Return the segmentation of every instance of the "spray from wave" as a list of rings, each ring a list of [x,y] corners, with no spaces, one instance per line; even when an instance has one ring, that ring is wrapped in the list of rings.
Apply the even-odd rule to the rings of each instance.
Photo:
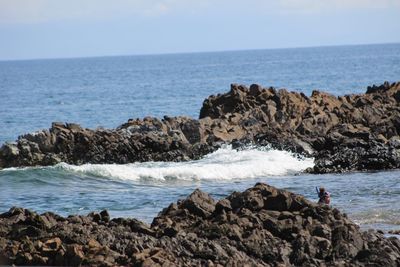
[[[278,176],[294,174],[313,166],[313,159],[309,158],[301,159],[289,152],[270,149],[250,148],[243,150],[236,150],[231,148],[231,146],[227,146],[199,160],[184,162],[150,162],[126,164],[122,165],[112,164],[87,164],[79,166],[71,165],[63,163],[55,167],[66,171],[88,175],[99,176],[129,180],[153,179],[158,180],[224,180],[241,179],[271,176]]]

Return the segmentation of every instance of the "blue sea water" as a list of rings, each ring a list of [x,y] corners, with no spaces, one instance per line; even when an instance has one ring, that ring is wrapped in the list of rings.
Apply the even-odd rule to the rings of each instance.
[[[102,127],[113,128],[132,118],[148,116],[181,115],[197,117],[203,101],[208,95],[227,92],[231,83],[254,83],[310,93],[316,88],[338,95],[365,92],[367,86],[400,80],[400,44],[372,45],[305,48],[204,53],[88,58],[16,61],[0,61],[0,144],[15,140],[18,135],[49,127],[53,121],[74,122],[90,128]],[[223,197],[235,190],[243,190],[261,181],[300,193],[311,199],[316,199],[314,186],[324,185],[332,194],[332,204],[347,212],[349,216],[365,228],[400,229],[400,171],[344,174],[340,175],[315,175],[297,174],[312,164],[312,159],[300,160],[284,152],[251,148],[245,151],[236,151],[227,147],[201,160],[184,163],[156,163],[152,162],[123,165],[94,165],[74,166],[63,164],[52,167],[10,169],[0,170],[0,213],[15,205],[22,206],[42,212],[51,210],[61,214],[82,213],[106,208],[110,210],[112,216],[132,216],[149,222],[164,207],[200,187],[217,198]]]

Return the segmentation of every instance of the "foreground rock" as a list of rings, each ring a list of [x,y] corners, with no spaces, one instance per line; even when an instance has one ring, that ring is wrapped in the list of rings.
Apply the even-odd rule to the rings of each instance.
[[[37,265],[89,265],[180,266],[366,266],[400,266],[400,240],[396,238],[385,238],[381,233],[373,231],[363,232],[343,214],[336,209],[315,204],[298,195],[263,184],[258,184],[242,193],[234,193],[227,198],[216,201],[206,193],[196,190],[186,199],[170,205],[159,214],[150,226],[134,219],[119,218],[110,220],[109,214],[105,211],[84,216],[70,216],[66,218],[50,213],[39,214],[20,208],[13,208],[9,211],[0,215],[0,264]]]
[[[241,85],[233,85],[228,93],[210,97],[204,101],[199,120],[183,117],[148,118],[132,120],[113,130],[99,129],[95,130],[85,129],[76,124],[53,123],[51,129],[20,136],[16,143],[7,143],[0,148],[0,168],[20,166],[52,165],[62,161],[73,164],[94,163],[127,163],[139,161],[180,161],[199,158],[215,150],[225,143],[240,147],[249,144],[266,145],[299,153],[315,158],[315,167],[308,171],[317,173],[391,169],[400,167],[400,82],[391,84],[386,82],[384,85],[368,87],[366,94],[342,96],[338,97],[315,90],[310,97],[300,93],[252,85],[248,88]]]

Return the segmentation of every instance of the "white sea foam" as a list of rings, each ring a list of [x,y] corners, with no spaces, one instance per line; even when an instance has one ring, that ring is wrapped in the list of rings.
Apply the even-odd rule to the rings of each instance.
[[[388,223],[392,225],[400,225],[399,210],[394,210],[380,209],[374,208],[363,212],[354,214],[352,216],[352,220],[353,218],[354,222],[360,225],[377,224],[386,224]]]
[[[115,164],[87,164],[79,166],[70,165],[63,163],[58,165],[57,168],[61,168],[68,171],[91,175],[108,177],[131,180],[150,179],[167,180],[171,179],[184,180],[226,180],[288,175],[296,173],[313,166],[313,159],[309,158],[301,159],[288,152],[270,149],[260,149],[252,148],[238,151],[228,146],[216,151],[199,160],[184,162],[148,162],[119,165]]]

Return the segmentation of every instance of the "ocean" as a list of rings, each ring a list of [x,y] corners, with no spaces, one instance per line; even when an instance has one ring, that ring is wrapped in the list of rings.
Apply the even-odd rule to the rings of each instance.
[[[14,61],[0,61],[0,144],[15,140],[19,135],[50,127],[52,121],[75,122],[89,128],[114,128],[132,118],[173,116],[184,115],[197,118],[203,101],[207,96],[228,91],[231,83],[249,84],[253,83],[304,92],[307,96],[316,88],[336,95],[363,93],[369,85],[400,80],[400,44],[368,45],[261,50],[134,56]],[[288,152],[256,147],[238,151],[227,146],[199,160],[179,163],[161,162],[148,162],[123,165],[110,164],[74,166],[63,163],[50,167],[14,168],[0,170],[0,212],[6,211],[13,206],[20,206],[41,212],[52,211],[62,215],[87,213],[94,210],[108,209],[112,217],[134,217],[148,222],[170,203],[187,196],[196,188],[200,188],[218,199],[226,196],[234,191],[242,191],[258,182],[263,182],[304,195],[311,200],[317,200],[315,186],[324,186],[332,195],[332,205],[340,209],[363,228],[377,228],[386,230],[400,230],[400,171],[315,175],[303,174],[302,170],[313,165],[313,159],[299,158]]]

